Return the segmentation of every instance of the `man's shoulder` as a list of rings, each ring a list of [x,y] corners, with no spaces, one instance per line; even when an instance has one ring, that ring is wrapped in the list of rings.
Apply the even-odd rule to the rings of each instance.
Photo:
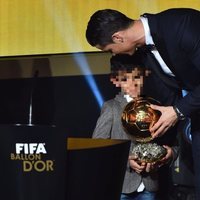
[[[141,16],[147,17],[158,16],[163,16],[167,15],[174,16],[186,14],[192,15],[195,14],[200,14],[200,11],[192,8],[171,8],[169,9],[168,9],[161,11],[157,13],[145,13]]]

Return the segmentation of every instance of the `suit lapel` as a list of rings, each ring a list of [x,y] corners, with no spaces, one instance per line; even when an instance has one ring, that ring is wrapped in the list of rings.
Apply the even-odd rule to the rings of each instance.
[[[176,73],[174,68],[171,62],[169,57],[168,52],[165,46],[165,42],[160,38],[156,37],[155,34],[152,33],[153,41],[155,42],[156,46],[156,48],[164,61],[169,68],[174,74]]]
[[[125,97],[124,98],[124,94],[125,93],[121,92],[117,95],[116,94],[115,100],[119,102],[121,107],[124,108],[127,104],[128,103]]]
[[[145,65],[152,70],[162,79],[165,84],[175,89],[180,89],[180,87],[176,79],[175,78],[164,73],[161,68],[160,65],[152,53],[150,51],[146,53]]]
[[[151,14],[146,13],[142,16],[148,19],[148,22],[150,30],[151,35],[155,44],[156,48],[163,59],[168,67],[169,67],[171,71],[175,74],[175,70],[170,60],[170,58],[168,54],[168,50],[167,52],[165,41],[160,37],[158,36],[161,35],[160,32],[159,28],[155,19],[152,14]]]
[[[166,41],[164,41],[162,37],[159,36],[162,35],[162,34],[159,27],[155,17],[152,17],[155,15],[149,14],[144,14],[144,17],[148,18],[148,22],[150,30],[151,35],[155,44],[156,48],[158,51],[160,55],[166,64],[176,77],[176,79],[177,83],[180,78],[177,74],[176,70],[170,59],[170,57],[168,51],[166,47]]]

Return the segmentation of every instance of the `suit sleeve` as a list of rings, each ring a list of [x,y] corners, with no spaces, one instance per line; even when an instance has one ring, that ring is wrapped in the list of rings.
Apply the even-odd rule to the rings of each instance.
[[[105,102],[102,107],[100,115],[97,121],[96,126],[93,133],[92,137],[95,138],[99,138],[110,139],[111,137],[111,133],[113,121],[113,114],[112,107],[112,103]]]
[[[193,20],[190,20],[186,27],[188,27],[183,30],[181,41],[181,45],[180,46],[184,52],[186,52],[188,57],[190,61],[196,69],[200,72],[200,34],[199,19],[199,15],[197,19],[193,18]],[[177,105],[176,105],[179,109],[185,116],[189,117],[195,112],[200,109],[200,82],[198,82],[195,88],[191,91],[183,98],[178,102],[177,101]]]
[[[173,156],[173,157],[170,163],[169,164],[171,167],[177,159],[179,154],[179,150],[180,150],[179,146],[172,146]]]

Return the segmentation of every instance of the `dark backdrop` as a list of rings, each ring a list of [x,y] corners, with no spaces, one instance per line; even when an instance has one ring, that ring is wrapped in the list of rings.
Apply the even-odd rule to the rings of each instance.
[[[90,137],[94,128],[97,119],[100,113],[100,108],[84,76],[68,76],[64,77],[36,78],[0,80],[0,90],[2,95],[0,99],[0,124],[25,124],[29,123],[29,112],[31,100],[32,98],[32,123],[41,125],[46,124],[58,126],[66,130],[67,135],[71,137]],[[115,96],[117,91],[109,80],[109,75],[96,75],[94,78],[105,101]]]

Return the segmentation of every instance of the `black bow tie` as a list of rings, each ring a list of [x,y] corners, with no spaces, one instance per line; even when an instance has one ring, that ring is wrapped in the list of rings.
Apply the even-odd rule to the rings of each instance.
[[[151,44],[152,45],[146,45],[142,46],[139,48],[137,49],[140,50],[147,53],[148,52],[149,52],[156,49],[156,46]]]

